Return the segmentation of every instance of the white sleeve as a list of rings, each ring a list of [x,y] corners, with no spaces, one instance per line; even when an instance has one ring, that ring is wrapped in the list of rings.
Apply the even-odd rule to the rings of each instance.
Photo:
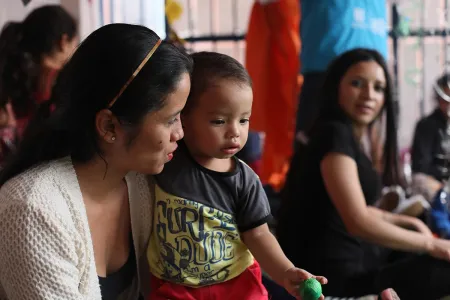
[[[8,300],[54,300],[58,299],[75,300],[84,299],[78,288],[80,284],[79,272],[77,268],[78,261],[73,234],[57,216],[44,207],[37,207],[20,202],[16,205],[12,204],[0,209],[0,293],[2,288]]]

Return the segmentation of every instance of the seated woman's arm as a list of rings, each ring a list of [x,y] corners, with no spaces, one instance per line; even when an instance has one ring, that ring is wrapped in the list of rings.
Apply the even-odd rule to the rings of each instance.
[[[413,217],[405,215],[391,213],[372,206],[368,206],[369,212],[376,217],[380,218],[390,223],[403,228],[415,230],[430,237],[434,236],[431,231],[420,219]]]
[[[65,227],[65,220],[61,220],[56,216],[49,213],[45,207],[39,207],[19,202],[4,208],[0,200],[0,298],[2,298],[2,288],[7,300],[16,300],[31,299],[35,300],[52,299],[80,300],[85,299],[78,289],[86,289],[86,283],[80,282],[79,272],[77,267],[79,263],[72,232]]]
[[[324,157],[321,163],[321,171],[326,188],[332,200],[348,231],[353,235],[382,246],[403,251],[418,252],[428,252],[434,256],[445,259],[450,260],[450,242],[433,238],[427,235],[417,232],[404,229],[389,222],[377,216],[366,204],[360,183],[356,163],[352,158],[343,154],[331,152]]]

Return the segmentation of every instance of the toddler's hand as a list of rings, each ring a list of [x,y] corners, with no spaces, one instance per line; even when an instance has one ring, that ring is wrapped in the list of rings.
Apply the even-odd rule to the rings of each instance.
[[[297,268],[293,267],[285,271],[283,278],[283,286],[290,294],[294,296],[298,299],[301,299],[300,294],[300,284],[304,281],[312,277],[319,281],[323,285],[328,282],[326,278],[322,276],[315,276],[306,271],[302,269]],[[324,300],[323,294],[319,299]]]

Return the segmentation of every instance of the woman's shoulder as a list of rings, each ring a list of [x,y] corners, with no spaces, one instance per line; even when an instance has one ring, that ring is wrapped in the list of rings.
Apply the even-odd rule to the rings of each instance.
[[[144,253],[150,236],[152,225],[155,187],[154,189],[155,180],[153,175],[148,175],[132,172],[126,175],[126,179],[129,190],[130,200],[130,212],[134,238],[139,239],[134,243],[139,247],[136,249],[138,257]]]
[[[36,166],[8,180],[0,189],[0,212],[6,208],[12,206],[31,207],[35,206],[41,209],[52,210],[56,210],[60,209],[64,206],[64,202],[68,202],[73,194],[78,188],[76,176],[70,158],[65,158],[56,160]]]
[[[351,135],[352,133],[352,129],[351,125],[345,122],[336,120],[332,120],[324,122],[322,124],[318,126],[317,133],[317,134],[322,135],[326,134],[331,135],[342,134]]]
[[[127,173],[126,180],[131,193],[135,193],[135,195],[139,200],[139,204],[141,201],[148,202],[149,197],[152,197],[154,193],[153,187],[155,183],[155,179],[154,175],[150,175],[135,172]]]
[[[321,142],[333,140],[347,142],[351,140],[353,136],[352,130],[352,126],[342,121],[333,120],[331,121],[325,121],[315,126],[309,134],[309,139],[311,143],[317,143],[321,144]]]
[[[0,268],[2,268],[3,282],[12,292],[12,286],[19,286],[22,290],[12,294],[24,300],[26,294],[31,299],[45,298],[60,299],[65,295],[67,299],[80,299],[82,293],[99,295],[91,299],[100,299],[100,295],[95,269],[87,219],[83,214],[85,210],[78,186],[73,185],[76,175],[69,159],[63,159],[39,165],[28,170],[7,181],[0,190],[0,240],[7,251],[0,251]],[[4,295],[0,283],[0,299]]]
[[[126,179],[129,190],[130,200],[130,206],[133,210],[134,207],[141,215],[143,214],[148,215],[153,204],[155,189],[155,179],[154,175],[148,175],[134,172],[130,172],[132,173],[127,174]]]
[[[350,125],[341,121],[327,121],[317,127],[310,137],[311,150],[321,157],[331,152],[337,152],[345,154],[349,156],[354,157],[357,151],[357,145]]]

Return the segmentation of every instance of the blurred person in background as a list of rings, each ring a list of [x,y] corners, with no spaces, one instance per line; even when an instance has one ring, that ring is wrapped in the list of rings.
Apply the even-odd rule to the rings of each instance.
[[[419,188],[430,199],[442,185],[442,182],[448,180],[450,175],[450,166],[448,156],[448,143],[450,136],[448,129],[450,125],[449,118],[450,88],[450,74],[444,74],[433,84],[436,102],[436,109],[429,115],[421,119],[416,126],[411,151],[412,168],[414,184],[414,188]]]
[[[324,294],[335,297],[357,297],[369,294],[376,294],[387,288],[393,288],[402,299],[437,299],[450,294],[450,241],[435,238],[429,228],[418,218],[387,212],[373,206],[380,197],[383,186],[399,185],[402,180],[399,168],[394,104],[391,80],[386,64],[381,54],[369,49],[354,49],[339,56],[328,68],[321,95],[322,107],[312,129],[308,131],[309,142],[299,146],[293,158],[282,194],[282,201],[278,217],[277,236],[286,256],[295,264],[326,276],[329,282],[324,288]],[[376,163],[364,151],[363,138],[372,125],[383,120],[385,139],[381,175],[376,168]]]
[[[36,112],[39,106],[50,98],[50,92],[57,74],[73,51],[78,42],[76,21],[60,5],[50,5],[40,7],[34,10],[21,22],[8,22],[0,32],[0,128],[1,150],[0,161],[14,146],[31,118]]]
[[[387,42],[388,38],[387,27],[386,1],[376,0],[350,0],[346,1],[334,0],[325,1],[300,1],[301,11],[300,36],[302,46],[300,55],[301,67],[300,71],[304,79],[298,105],[296,124],[296,140],[302,143],[306,138],[306,131],[310,129],[321,105],[319,95],[325,76],[325,71],[330,62],[343,53],[356,48],[364,48],[378,51],[387,60]]]

